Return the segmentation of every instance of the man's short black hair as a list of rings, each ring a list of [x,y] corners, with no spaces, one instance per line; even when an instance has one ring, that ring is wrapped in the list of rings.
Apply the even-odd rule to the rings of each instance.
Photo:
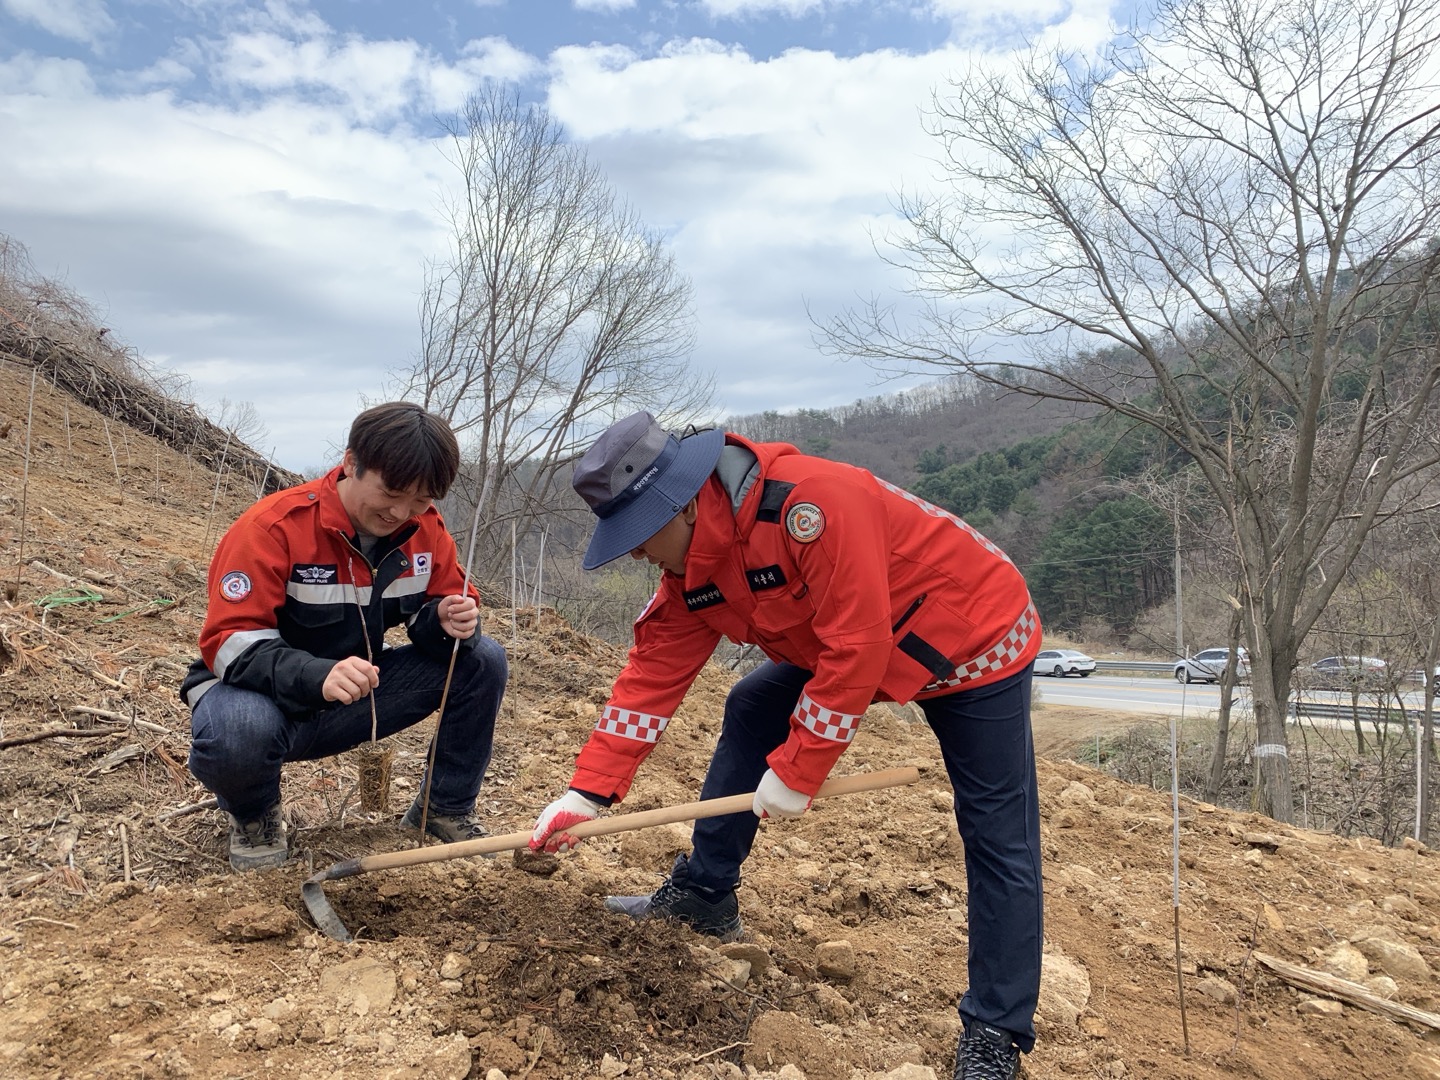
[[[446,495],[459,470],[460,452],[455,435],[445,420],[414,403],[398,401],[375,406],[357,415],[350,429],[347,447],[354,456],[358,475],[372,469],[380,473],[387,487],[402,491],[415,487],[420,493],[439,500]]]

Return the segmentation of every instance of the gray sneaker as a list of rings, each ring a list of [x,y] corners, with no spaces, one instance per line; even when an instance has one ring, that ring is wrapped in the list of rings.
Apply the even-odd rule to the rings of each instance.
[[[233,815],[228,815],[231,824],[229,840],[229,862],[236,872],[245,872],[282,866],[288,859],[287,825],[281,813],[281,804],[277,801],[258,820],[242,821]]]
[[[491,835],[476,818],[473,812],[465,815],[438,815],[431,810],[425,817],[425,833],[447,843],[455,843],[483,838]],[[400,821],[403,828],[419,831],[423,809],[418,798],[406,812]],[[486,853],[488,857],[493,857],[493,853]]]

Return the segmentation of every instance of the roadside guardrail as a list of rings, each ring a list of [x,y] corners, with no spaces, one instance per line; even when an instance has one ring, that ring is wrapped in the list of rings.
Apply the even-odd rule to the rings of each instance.
[[[1292,721],[1304,718],[1342,720],[1357,720],[1363,723],[1404,723],[1417,721],[1422,713],[1421,709],[1392,703],[1386,705],[1357,703],[1347,699],[1332,701],[1315,700],[1303,697],[1290,699],[1288,706],[1288,718]],[[1096,670],[1102,672],[1170,675],[1178,661],[1096,660]],[[1367,695],[1372,702],[1373,695]]]
[[[1170,662],[1123,661],[1110,661],[1096,660],[1096,671],[1152,673],[1171,673],[1178,660]]]

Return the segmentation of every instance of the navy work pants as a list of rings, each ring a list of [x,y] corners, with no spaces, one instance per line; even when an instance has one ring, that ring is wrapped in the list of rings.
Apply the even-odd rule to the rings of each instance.
[[[1043,943],[1041,857],[1036,771],[1030,724],[1031,672],[1026,670],[992,684],[917,703],[937,738],[954,794],[954,807],[965,855],[969,927],[968,988],[960,1004],[960,1015],[1010,1032],[1021,1050],[1029,1052],[1035,1040],[1033,1017],[1038,998]],[[767,767],[766,756],[789,737],[791,713],[812,673],[793,665],[768,662],[739,681],[728,694],[721,733],[702,788],[703,800],[755,790]],[[693,852],[681,872],[693,886],[725,892],[739,884],[741,864],[749,853],[760,822],[752,812],[699,820],[693,830]]]
[[[370,740],[372,724],[370,696],[350,704],[336,704],[299,718],[285,714],[267,695],[221,683],[209,687],[192,711],[189,771],[216,796],[219,806],[243,821],[257,819],[280,799],[281,767],[287,761],[311,760],[340,753]],[[494,725],[509,673],[505,651],[497,642],[478,634],[460,642],[436,747],[428,808],[433,815],[465,815],[472,810],[492,753]],[[379,685],[373,692],[379,739],[420,722],[439,706],[451,655],[432,656],[411,645],[381,650]]]

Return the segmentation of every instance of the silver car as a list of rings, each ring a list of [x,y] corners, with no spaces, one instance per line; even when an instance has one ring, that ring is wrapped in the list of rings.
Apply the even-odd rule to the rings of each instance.
[[[1038,653],[1032,667],[1033,674],[1063,677],[1074,674],[1086,678],[1096,670],[1096,660],[1080,651],[1068,649],[1047,649]]]
[[[1174,678],[1182,683],[1199,682],[1215,683],[1220,680],[1227,666],[1231,665],[1231,656],[1229,648],[1211,648],[1199,652],[1176,663],[1174,667]],[[1237,682],[1245,682],[1251,677],[1247,650],[1241,648],[1236,651],[1234,664]]]

